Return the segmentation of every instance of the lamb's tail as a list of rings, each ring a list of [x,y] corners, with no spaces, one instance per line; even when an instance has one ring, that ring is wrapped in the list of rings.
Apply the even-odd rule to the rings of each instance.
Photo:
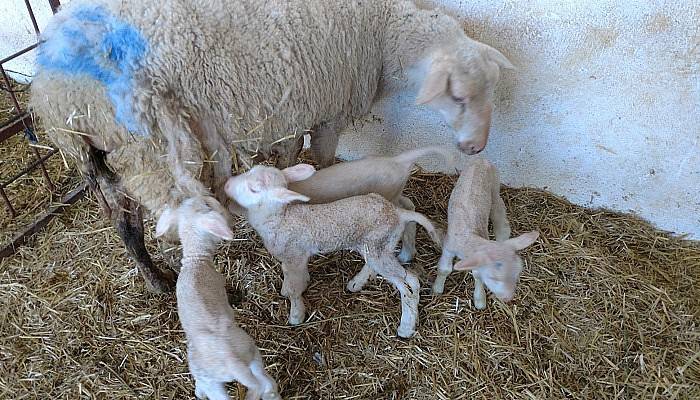
[[[444,234],[440,229],[436,228],[430,220],[422,214],[417,212],[403,209],[398,210],[401,223],[415,222],[422,226],[428,233],[431,238],[437,246],[441,247],[443,242]]]
[[[429,155],[437,154],[443,157],[443,159],[452,165],[454,165],[454,159],[453,155],[446,146],[438,145],[434,145],[415,149],[407,151],[393,157],[396,162],[406,165],[408,169],[420,158]]]

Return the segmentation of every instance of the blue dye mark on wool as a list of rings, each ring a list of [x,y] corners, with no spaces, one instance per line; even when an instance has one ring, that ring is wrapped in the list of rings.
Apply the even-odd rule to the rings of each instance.
[[[41,67],[62,72],[71,75],[84,74],[106,85],[108,96],[114,107],[116,120],[131,132],[142,135],[143,131],[133,114],[133,77],[147,50],[147,43],[139,31],[131,25],[118,19],[99,6],[86,5],[71,11],[70,15],[57,26],[47,32],[48,36],[38,49],[37,62]]]

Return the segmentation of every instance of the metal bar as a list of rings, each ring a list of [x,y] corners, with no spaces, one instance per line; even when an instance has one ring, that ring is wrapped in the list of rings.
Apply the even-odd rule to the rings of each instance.
[[[12,86],[10,80],[1,64],[0,65],[0,73],[1,73],[5,83],[8,90],[9,95],[11,98],[15,106],[16,110],[15,109],[15,114],[20,115],[22,114],[22,110],[17,99],[15,93],[11,90]]]
[[[61,213],[64,209],[84,196],[86,189],[87,183],[82,183],[80,186],[67,194],[62,198],[60,203],[53,206],[48,210],[40,215],[33,223],[21,232],[16,235],[10,242],[4,245],[0,250],[0,260],[14,254],[20,246],[24,245],[31,236],[45,227],[53,217]]]
[[[4,141],[18,132],[24,129],[32,126],[32,119],[30,114],[26,112],[22,115],[17,116],[12,119],[6,124],[0,128],[0,142]]]
[[[4,201],[7,208],[11,216],[11,218],[14,218],[17,214],[10,201],[6,193],[5,192],[3,187],[0,187],[0,196]]]
[[[0,60],[0,64],[3,64],[17,57],[34,49],[38,46],[38,43],[35,43],[4,58]]]
[[[53,149],[45,155],[38,159],[37,159],[6,181],[1,183],[0,184],[0,188],[4,189],[5,188],[12,183],[35,168],[39,164],[43,162],[57,152],[57,149]]]
[[[30,3],[29,0],[25,0],[25,4],[31,20],[36,34],[38,35],[40,33],[39,30],[37,22]]]
[[[57,13],[58,9],[60,6],[61,5],[59,0],[48,0],[49,3],[54,14]]]
[[[51,179],[46,169],[44,162],[47,159],[57,151],[55,150],[49,151],[45,157],[41,157],[40,153],[36,147],[32,147],[34,155],[35,155],[36,161],[34,161],[38,163],[44,177],[46,181],[48,190],[51,192],[55,191],[55,187],[51,180]]]

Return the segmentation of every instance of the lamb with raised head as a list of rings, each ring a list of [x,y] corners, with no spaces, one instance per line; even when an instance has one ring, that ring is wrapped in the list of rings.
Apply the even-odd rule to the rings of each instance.
[[[215,270],[212,260],[219,240],[230,240],[233,236],[224,217],[212,209],[206,198],[191,198],[183,201],[177,209],[167,208],[158,220],[155,234],[162,235],[176,229],[182,239],[183,252],[182,265],[176,287],[178,314],[187,338],[188,360],[190,371],[195,381],[195,394],[198,399],[229,399],[225,386],[226,382],[237,381],[248,388],[246,400],[273,400],[280,399],[275,381],[265,372],[261,355],[253,339],[237,325],[233,309],[229,305],[222,275]]]
[[[527,247],[536,241],[539,234],[535,231],[529,232],[514,238],[509,238],[511,233],[504,202],[500,196],[500,183],[496,169],[489,161],[479,158],[475,158],[467,162],[451,194],[448,205],[448,230],[443,245],[443,250],[438,266],[437,276],[433,285],[433,292],[437,294],[443,293],[445,281],[453,269],[453,260],[456,256],[461,260],[454,265],[454,270],[471,270],[475,282],[474,302],[475,308],[482,309],[486,308],[486,298],[484,284],[502,301],[511,301],[522,270],[522,261],[516,252]],[[489,218],[492,222],[496,241],[488,240],[488,226]]]
[[[379,90],[390,90],[391,82],[406,81],[417,88],[417,103],[428,104],[440,111],[455,131],[455,142],[464,153],[477,153],[486,146],[493,94],[500,68],[513,68],[506,58],[495,49],[466,37],[458,21],[436,11],[419,9],[410,1],[310,0],[270,1],[244,0],[168,1],[164,4],[138,0],[74,0],[62,7],[42,33],[30,105],[48,130],[49,138],[66,154],[75,157],[130,252],[152,288],[159,291],[167,289],[166,276],[154,267],[144,246],[139,202],[157,217],[168,204],[176,204],[184,198],[213,194],[224,203],[223,185],[230,175],[232,150],[244,162],[254,154],[279,154],[280,166],[295,163],[303,133],[311,130],[313,154],[322,167],[333,163],[339,132],[350,122],[368,112]],[[145,172],[133,167],[146,152],[167,167]],[[152,185],[139,185],[132,177],[146,173],[161,174],[150,181]],[[119,151],[135,142],[140,151]],[[201,168],[211,168],[206,180],[200,178]],[[120,154],[121,162],[110,162]]]
[[[407,223],[413,221],[422,225],[437,244],[441,242],[440,235],[429,220],[419,213],[398,208],[380,195],[372,194],[351,197],[324,204],[289,204],[295,201],[307,202],[310,198],[287,189],[288,183],[305,179],[315,172],[311,165],[299,164],[282,170],[264,166],[255,166],[246,173],[230,178],[226,185],[226,193],[244,208],[249,223],[262,238],[268,251],[281,262],[284,278],[281,294],[290,300],[289,324],[298,324],[304,321],[305,307],[302,295],[308,285],[309,277],[307,264],[310,256],[341,250],[353,250],[359,252],[365,260],[363,271],[365,275],[370,271],[381,275],[397,288],[401,297],[401,320],[397,334],[402,337],[411,337],[415,331],[420,285],[417,277],[399,264],[393,252]],[[353,288],[352,280],[347,287]]]

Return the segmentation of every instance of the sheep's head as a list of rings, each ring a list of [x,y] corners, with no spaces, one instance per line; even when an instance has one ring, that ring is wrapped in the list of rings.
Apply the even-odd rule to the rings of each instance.
[[[500,75],[500,68],[515,69],[509,60],[497,50],[484,44],[466,38],[455,43],[440,49],[432,55],[416,100],[416,104],[425,104],[439,111],[455,131],[456,144],[461,151],[470,155],[479,153],[485,148],[488,138],[493,107],[493,94]]]
[[[288,183],[308,179],[315,171],[313,166],[306,164],[300,164],[281,170],[276,168],[257,165],[245,173],[229,178],[225,186],[225,193],[244,208],[248,209],[266,204],[285,204],[295,201],[308,201],[309,198],[286,188]]]
[[[522,271],[522,261],[516,252],[529,246],[536,241],[539,235],[535,230],[503,242],[489,241],[473,249],[470,255],[456,264],[453,269],[462,271],[469,270],[477,277],[482,279],[484,283],[495,296],[504,301],[510,301],[514,297],[515,289]]]

